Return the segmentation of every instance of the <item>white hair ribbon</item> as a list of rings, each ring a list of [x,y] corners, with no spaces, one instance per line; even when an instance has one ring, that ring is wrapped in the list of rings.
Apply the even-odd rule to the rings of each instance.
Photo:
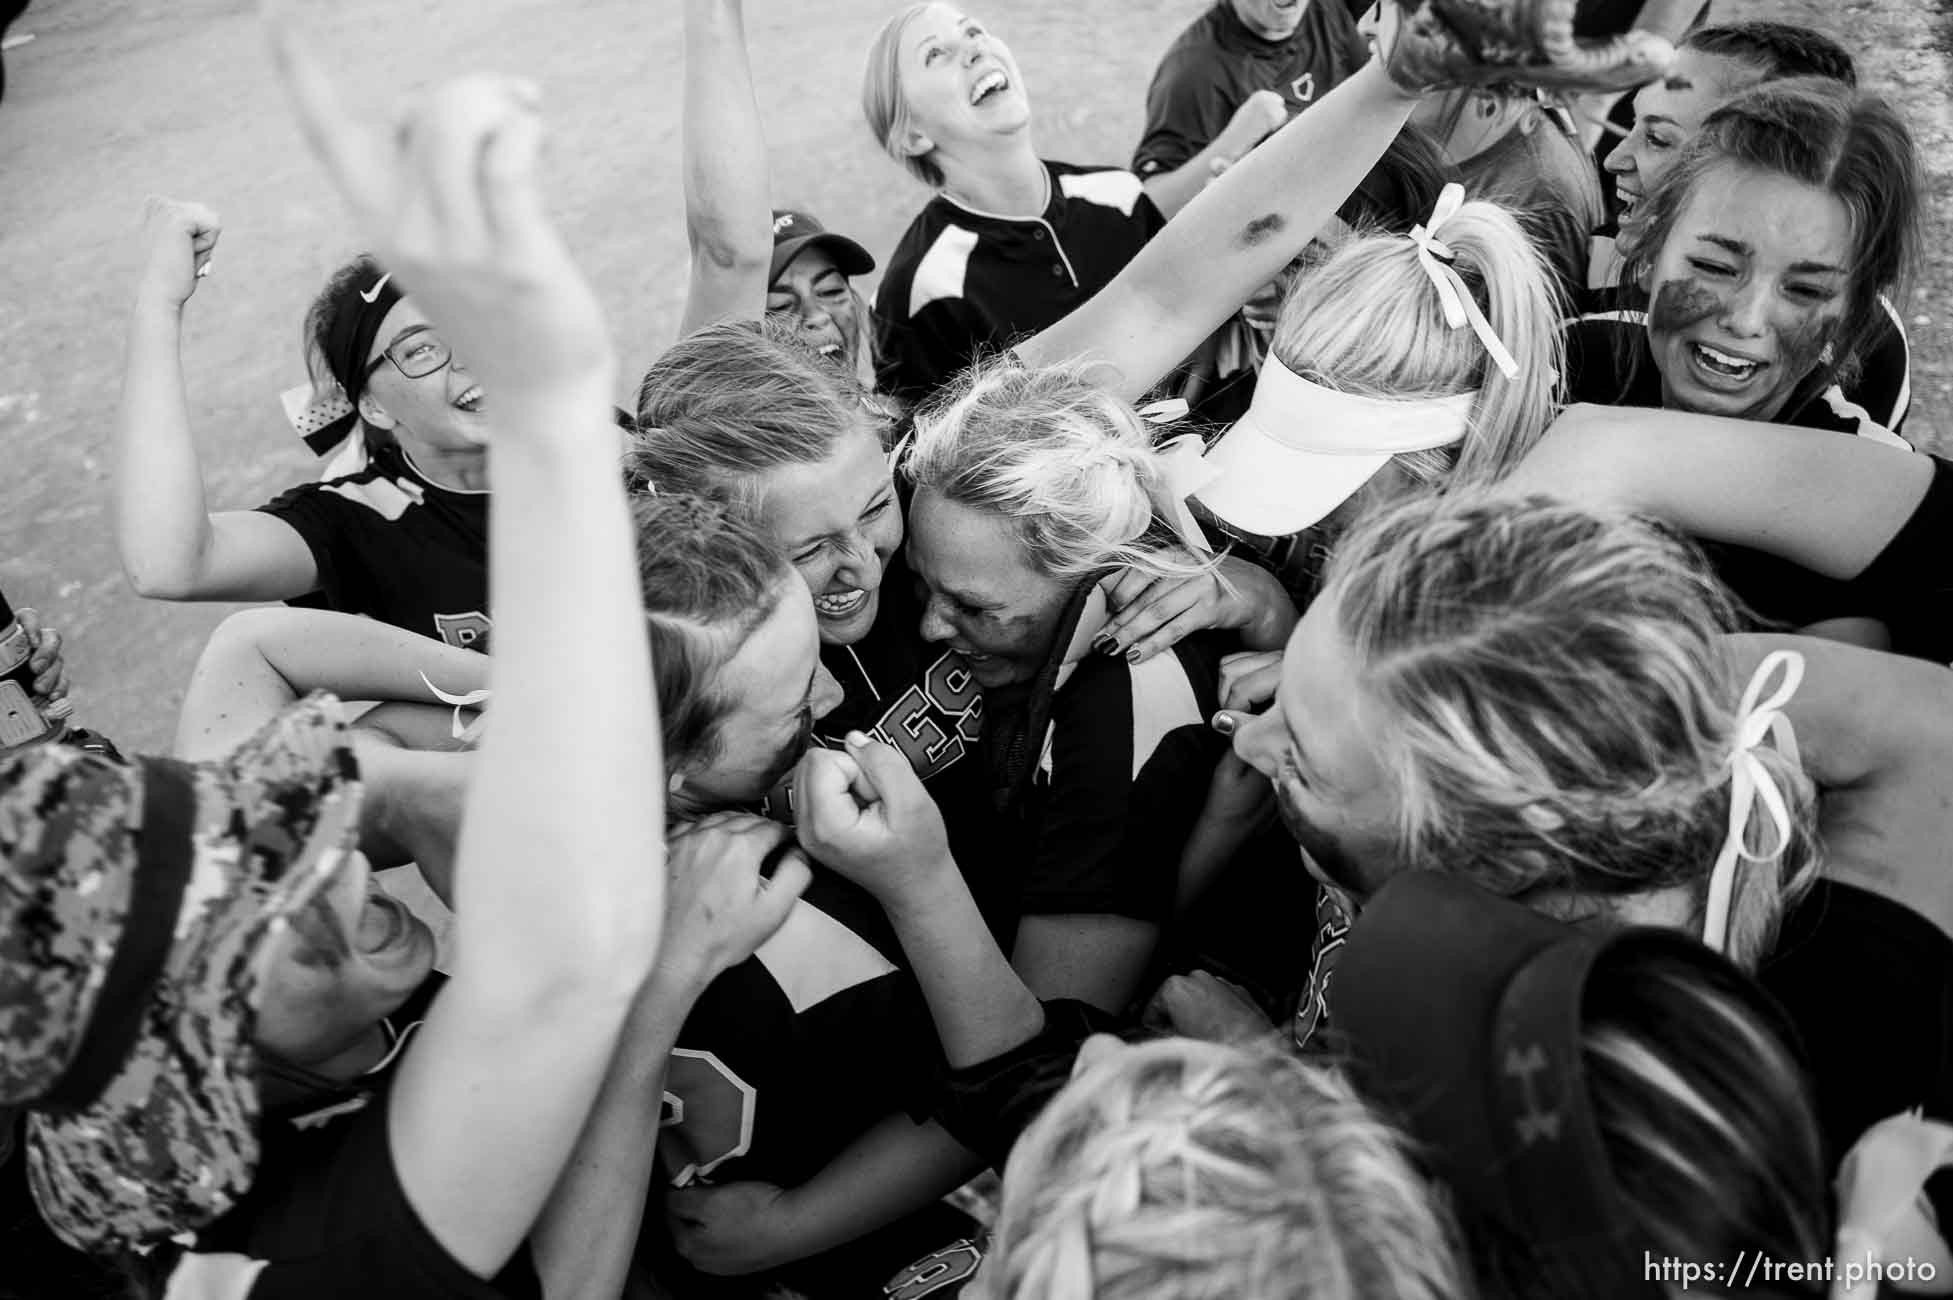
[[[491,697],[491,691],[485,688],[460,695],[451,694],[434,685],[425,673],[419,673],[420,679],[438,700],[453,707],[451,723],[451,737],[458,741],[473,740],[485,723],[485,715],[478,717],[471,723],[463,723],[462,709],[477,707],[485,703]]]
[[[1469,324],[1500,371],[1509,379],[1517,375],[1519,366],[1480,309],[1454,264],[1456,254],[1437,237],[1442,226],[1458,213],[1465,200],[1464,188],[1454,181],[1443,188],[1427,224],[1414,226],[1407,236],[1417,248],[1420,264],[1437,291],[1449,328],[1455,330]]]
[[[1199,434],[1185,434],[1170,440],[1155,450],[1158,477],[1148,489],[1155,514],[1167,523],[1185,546],[1197,556],[1210,556],[1214,549],[1188,505],[1188,500],[1219,478],[1223,472],[1220,467],[1206,460],[1204,439]]]
[[[1953,1125],[1926,1119],[1916,1110],[1889,1117],[1869,1127],[1842,1160],[1835,1183],[1839,1211],[1833,1258],[1837,1264],[1830,1293],[1831,1300],[1870,1300],[1880,1292],[1880,1265],[1891,1259],[1896,1281],[1900,1258],[1917,1268],[1928,1263],[1936,1272],[1953,1269],[1953,1257],[1922,1194],[1924,1184],[1936,1171],[1953,1165]]]
[[[1710,874],[1703,938],[1707,945],[1719,952],[1726,951],[1729,909],[1739,860],[1763,861],[1781,854],[1790,844],[1793,828],[1788,802],[1755,750],[1768,738],[1794,762],[1798,759],[1795,738],[1788,718],[1781,712],[1797,691],[1804,673],[1804,657],[1797,652],[1778,650],[1766,656],[1753,675],[1739,703],[1737,733],[1729,761],[1731,788],[1729,831]],[[1759,802],[1776,830],[1775,844],[1758,855],[1749,852],[1746,841],[1749,823]],[[1760,698],[1779,668],[1783,679],[1767,699]]]

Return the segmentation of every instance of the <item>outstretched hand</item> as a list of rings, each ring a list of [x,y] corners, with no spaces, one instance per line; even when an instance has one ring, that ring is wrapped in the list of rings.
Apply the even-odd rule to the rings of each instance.
[[[954,869],[941,814],[906,758],[895,749],[858,733],[849,733],[846,752],[814,748],[803,758],[794,775],[794,800],[799,841],[816,860],[854,881],[886,904],[912,886],[933,880],[939,870]]]
[[[479,373],[495,405],[535,395],[557,398],[567,389],[608,393],[616,365],[613,347],[594,293],[571,259],[545,210],[535,171],[542,135],[537,86],[520,79],[472,76],[448,83],[412,104],[391,123],[375,120],[340,97],[324,64],[293,24],[287,0],[262,0],[261,8],[273,58],[304,134],[384,264],[409,288],[470,368]]]

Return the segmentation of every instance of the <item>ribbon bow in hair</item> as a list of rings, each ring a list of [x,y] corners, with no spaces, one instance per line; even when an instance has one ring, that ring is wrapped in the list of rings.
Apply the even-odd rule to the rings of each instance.
[[[1205,442],[1199,434],[1184,434],[1159,445],[1155,450],[1158,479],[1148,491],[1155,514],[1167,523],[1189,551],[1198,556],[1210,556],[1215,550],[1187,504],[1190,499],[1221,476],[1222,470],[1205,459]],[[1185,417],[1190,407],[1183,399],[1166,399],[1139,409],[1137,413],[1151,425],[1166,425]]]
[[[477,707],[485,703],[491,696],[491,691],[485,688],[459,695],[449,693],[434,685],[424,672],[419,677],[434,696],[441,702],[453,707],[451,722],[451,737],[458,741],[473,741],[479,734],[486,721],[485,715],[478,717],[471,723],[463,723],[462,709]]]
[[[1438,293],[1448,327],[1455,330],[1469,324],[1502,374],[1510,380],[1518,373],[1518,364],[1481,311],[1460,274],[1455,268],[1455,253],[1437,237],[1441,228],[1457,214],[1465,201],[1463,186],[1453,182],[1443,188],[1427,224],[1413,226],[1408,237],[1418,250],[1419,263]]]
[[[1779,650],[1767,655],[1752,677],[1739,703],[1737,735],[1729,761],[1731,787],[1729,830],[1710,876],[1703,941],[1718,952],[1726,951],[1729,907],[1739,860],[1762,861],[1779,855],[1789,847],[1793,831],[1788,801],[1755,751],[1768,737],[1777,749],[1797,761],[1797,748],[1791,724],[1782,711],[1797,691],[1804,673],[1804,658],[1796,652]],[[1758,855],[1750,853],[1746,844],[1748,825],[1759,803],[1769,817],[1776,832],[1774,844]],[[1761,698],[1764,690],[1779,669],[1783,679],[1767,699]]]

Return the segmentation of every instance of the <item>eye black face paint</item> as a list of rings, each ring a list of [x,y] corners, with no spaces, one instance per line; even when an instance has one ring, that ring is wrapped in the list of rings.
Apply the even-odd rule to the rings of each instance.
[[[1657,287],[1648,316],[1648,329],[1654,334],[1672,333],[1715,315],[1725,309],[1727,299],[1693,277],[1664,281]]]

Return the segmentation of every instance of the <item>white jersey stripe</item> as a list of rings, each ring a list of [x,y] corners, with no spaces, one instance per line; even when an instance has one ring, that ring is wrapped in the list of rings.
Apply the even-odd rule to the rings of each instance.
[[[964,298],[968,263],[978,243],[978,233],[952,224],[945,227],[918,263],[911,282],[908,316],[911,320],[929,303],[940,300]]]
[[[171,1272],[163,1300],[243,1300],[268,1262],[233,1253],[206,1254],[186,1253]]]

